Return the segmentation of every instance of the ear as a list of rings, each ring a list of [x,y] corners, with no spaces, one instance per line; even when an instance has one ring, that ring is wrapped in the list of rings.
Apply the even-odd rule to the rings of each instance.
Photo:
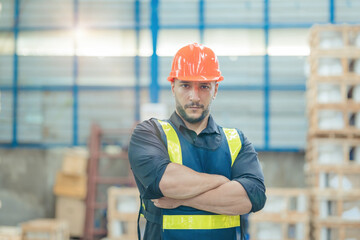
[[[215,89],[213,97],[214,100],[216,98],[218,91],[218,87],[219,85],[216,81],[215,85]]]
[[[177,80],[173,79],[175,80],[171,81],[171,89],[173,96],[174,94],[175,81]]]

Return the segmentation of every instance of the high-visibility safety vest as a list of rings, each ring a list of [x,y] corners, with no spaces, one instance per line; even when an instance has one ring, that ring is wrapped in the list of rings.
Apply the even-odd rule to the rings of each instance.
[[[241,142],[240,137],[236,129],[222,128],[222,141],[220,147],[214,150],[207,149],[196,147],[187,141],[169,122],[158,120],[166,137],[166,144],[171,162],[181,164],[190,168],[198,172],[222,175],[231,179],[231,168],[241,148]],[[181,206],[174,209],[162,209],[162,240],[187,240],[191,239],[210,240],[236,240],[236,228],[240,226],[240,216],[221,215],[208,212],[185,206]]]

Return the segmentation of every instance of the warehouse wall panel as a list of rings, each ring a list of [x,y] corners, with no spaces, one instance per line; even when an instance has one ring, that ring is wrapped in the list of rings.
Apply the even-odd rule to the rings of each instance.
[[[17,132],[18,130],[17,140],[22,143],[38,143],[42,142],[43,138],[42,133],[43,117],[42,112],[43,114],[43,93],[39,91],[32,92],[19,92],[18,106],[17,111],[18,123]]]
[[[74,47],[73,32],[68,30],[54,30],[50,31],[23,31],[19,32],[17,54],[25,56],[69,56],[74,55]]]
[[[271,113],[270,122],[270,145],[273,147],[283,148],[286,147],[301,148],[305,148],[306,144],[306,140],[307,126],[305,108],[305,93],[302,91],[294,91],[290,92],[286,91],[272,91],[270,101],[270,115]]]
[[[0,56],[3,55],[10,55],[14,54],[15,47],[14,40],[14,36],[13,32],[5,31],[1,32],[0,33]]]
[[[220,83],[221,86],[225,86],[230,85],[232,86],[239,85],[237,86],[255,85],[261,86],[263,82],[264,67],[264,58],[260,56],[222,56],[218,57],[221,70],[222,74],[224,77],[224,81]]]
[[[123,0],[119,1],[109,0],[79,0],[79,26],[82,27],[95,26],[99,27],[104,26],[108,27],[111,26],[115,27],[126,26],[135,26],[135,16],[134,18],[135,7],[134,0]],[[142,24],[149,24],[149,20],[150,16],[149,11],[145,11],[149,8],[149,1],[141,1],[141,8],[142,10],[140,15]]]
[[[14,0],[2,0],[0,3],[0,27],[12,27],[14,23]]]
[[[44,92],[43,97],[43,127],[42,131],[43,137],[43,143],[64,143],[68,144],[71,143],[73,134],[72,124],[73,106],[73,100],[71,92]]]
[[[119,86],[135,86],[135,65],[134,67],[135,61],[133,57],[101,57],[103,58],[95,57],[79,57],[79,72],[78,85],[97,85],[104,86],[108,85]]]
[[[158,46],[157,51],[156,53],[160,56],[174,56],[178,49],[179,49],[185,45],[191,43],[196,42],[200,43],[200,34],[199,30],[191,29],[180,29],[182,30],[174,29],[163,29],[159,31],[158,36]]]
[[[270,11],[269,15],[271,23],[286,23],[284,24],[293,23],[306,23],[321,22],[326,23],[329,18],[329,0],[319,0],[315,1],[311,0],[289,0],[285,1],[281,0],[270,0]]]
[[[136,34],[135,30],[96,30],[80,29],[75,32],[77,45],[76,50],[76,55],[85,56],[133,56],[137,54],[136,47]]]
[[[336,13],[335,15],[336,21],[340,22],[349,23],[357,23],[359,22],[360,2],[360,1],[356,0],[336,0],[335,3],[336,9]]]
[[[0,55],[0,86],[10,86],[12,85],[13,73],[13,56]]]
[[[208,24],[227,24],[252,23],[252,24],[256,23],[258,24],[263,22],[263,16],[264,0],[245,0],[241,1],[235,0],[224,0],[220,1],[216,0],[205,0],[205,22]]]
[[[28,91],[19,93],[18,118],[18,141],[21,143],[65,143],[70,144],[72,137],[72,102],[71,93],[55,92]]]
[[[240,93],[237,91],[224,91],[219,87],[218,95],[213,102],[212,113],[218,124],[225,127],[234,127],[238,128],[244,132],[246,136],[250,139],[252,143],[258,147],[264,147],[264,111],[263,107],[264,103],[264,94],[260,91],[243,91]]]
[[[257,29],[208,29],[204,31],[204,44],[212,48],[215,53],[219,56],[244,56],[263,55],[266,53],[265,44],[265,40],[264,31]]]
[[[33,0],[29,1],[20,1],[20,9],[21,15],[19,23],[19,26],[24,27],[48,27],[50,26],[55,27],[72,26],[74,17],[73,14],[73,0]]]
[[[271,84],[280,85],[302,85],[305,87],[306,78],[305,73],[305,65],[306,57],[302,56],[272,56],[269,58],[270,66],[270,76]]]
[[[133,117],[135,109],[134,95],[133,91],[122,90],[124,91],[81,91],[79,94],[79,111],[78,115],[79,119],[79,143],[87,143],[90,132],[91,126],[95,122],[105,129],[110,129],[129,128],[133,127],[134,121]]]
[[[59,56],[55,57],[51,56],[20,56],[18,66],[18,82],[20,86],[52,86],[56,85],[61,86],[65,85],[69,86],[73,84],[73,57],[67,56]]]
[[[13,114],[12,116],[13,110],[13,102],[12,93],[8,92],[0,92],[0,103],[1,101],[0,110],[0,142],[3,143],[10,143],[12,140],[12,135],[13,127],[12,129],[13,119]]]
[[[175,0],[159,0],[159,21],[160,25],[177,25],[180,23],[183,25],[193,25],[198,24],[199,19],[198,15],[199,11],[199,0],[185,0],[181,1]]]
[[[309,43],[309,28],[290,29],[286,28],[284,29],[270,29],[269,34],[268,54],[272,56],[308,56],[310,52]]]

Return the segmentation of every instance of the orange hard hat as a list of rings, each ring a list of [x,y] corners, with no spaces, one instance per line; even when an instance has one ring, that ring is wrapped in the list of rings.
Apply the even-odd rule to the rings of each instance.
[[[180,49],[176,54],[173,60],[172,69],[168,78],[167,79],[168,81],[172,81],[176,78],[183,80],[192,81],[222,81],[223,77],[219,69],[219,65],[218,60],[214,52],[209,48],[203,45],[197,43],[193,43],[186,46]]]

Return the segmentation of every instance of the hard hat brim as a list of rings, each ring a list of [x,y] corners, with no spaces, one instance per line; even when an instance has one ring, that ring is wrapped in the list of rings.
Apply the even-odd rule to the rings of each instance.
[[[167,79],[168,81],[173,82],[175,78],[183,81],[201,82],[212,82],[214,81],[219,82],[223,80],[224,79],[223,76],[217,77],[219,76],[213,77],[195,76],[174,77],[170,76]]]

